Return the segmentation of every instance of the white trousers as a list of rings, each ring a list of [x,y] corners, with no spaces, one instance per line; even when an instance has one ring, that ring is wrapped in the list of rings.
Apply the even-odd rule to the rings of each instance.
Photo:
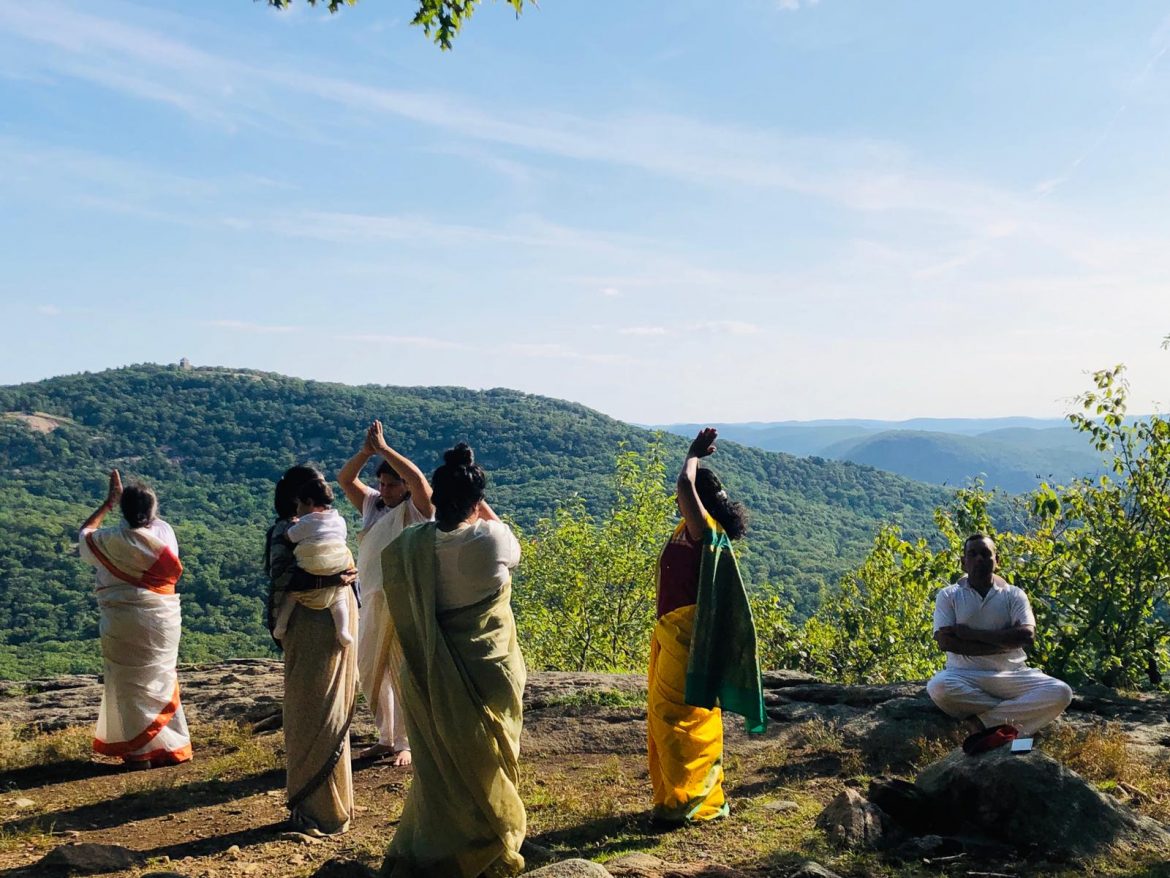
[[[1048,725],[1066,709],[1072,698],[1072,690],[1067,684],[1036,669],[1024,668],[1010,671],[942,670],[927,683],[927,692],[935,704],[948,715],[958,718],[976,717],[987,728],[1003,724],[1014,726],[1025,737]]]
[[[403,712],[398,708],[384,654],[384,626],[389,623],[383,590],[362,588],[362,607],[359,613],[358,660],[360,686],[367,703],[372,708],[380,744],[398,751],[409,748]]]

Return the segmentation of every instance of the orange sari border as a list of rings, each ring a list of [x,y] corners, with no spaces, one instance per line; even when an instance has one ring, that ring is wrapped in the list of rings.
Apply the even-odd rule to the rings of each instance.
[[[145,730],[127,742],[106,742],[95,737],[92,746],[94,752],[111,757],[124,757],[143,747],[156,737],[161,730],[167,726],[174,716],[180,704],[180,695],[179,686],[176,682],[172,699],[148,726]]]
[[[118,568],[99,548],[92,532],[85,535],[87,545],[92,553],[111,574],[123,582],[143,588],[158,594],[169,595],[176,593],[175,586],[183,570],[181,562],[168,548],[159,557],[153,566],[138,579]]]

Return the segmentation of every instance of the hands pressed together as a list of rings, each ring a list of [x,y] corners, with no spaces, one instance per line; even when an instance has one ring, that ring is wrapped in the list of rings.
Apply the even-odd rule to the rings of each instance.
[[[382,423],[375,419],[367,429],[365,438],[363,448],[370,456],[381,455],[390,450],[385,440]]]
[[[110,473],[109,477],[107,497],[105,503],[108,508],[112,509],[117,505],[121,498],[123,491],[123,487],[120,475],[118,469],[113,469]]]

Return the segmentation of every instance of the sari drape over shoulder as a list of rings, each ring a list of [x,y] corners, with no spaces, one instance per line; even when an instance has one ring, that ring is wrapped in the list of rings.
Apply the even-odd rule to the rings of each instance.
[[[151,529],[122,526],[84,532],[82,556],[101,571],[96,595],[100,611],[99,631],[103,658],[104,690],[93,742],[94,752],[131,761],[148,761],[154,764],[175,764],[192,758],[192,747],[178,688],[177,661],[181,630],[180,600],[174,589],[183,570],[169,525],[158,521]]]
[[[516,874],[525,864],[519,852],[526,830],[526,814],[518,792],[518,763],[522,718],[522,694],[526,676],[510,604],[510,585],[476,604],[436,613],[435,604],[436,581],[435,525],[430,523],[409,528],[383,552],[383,580],[394,593],[384,644],[412,746],[414,778],[382,873],[393,878],[466,878]]]
[[[726,816],[728,811],[723,789],[723,741],[722,708],[744,715],[748,732],[763,732],[765,719],[755,631],[747,596],[727,536],[715,522],[709,519],[699,564],[696,603],[673,609],[659,618],[653,634],[648,679],[648,754],[655,818],[669,822],[703,821]],[[678,540],[686,523],[680,523],[672,539]]]

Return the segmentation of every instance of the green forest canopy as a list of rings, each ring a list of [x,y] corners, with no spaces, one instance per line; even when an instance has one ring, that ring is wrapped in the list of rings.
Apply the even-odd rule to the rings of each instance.
[[[184,612],[183,661],[269,654],[269,641],[260,619],[262,535],[270,519],[273,480],[292,463],[313,461],[332,477],[358,446],[369,419],[382,418],[389,442],[430,472],[455,441],[469,440],[489,474],[489,495],[500,511],[526,530],[576,495],[590,512],[604,515],[611,504],[614,458],[622,447],[642,452],[655,435],[573,403],[501,389],[358,387],[316,382],[247,370],[144,365],[0,388],[0,513],[7,538],[0,547],[0,678],[98,670],[97,613],[91,594],[93,578],[76,557],[76,529],[101,498],[110,466],[156,487],[163,515],[176,527],[186,572],[180,585]],[[750,582],[793,603],[802,616],[812,611],[822,588],[861,560],[881,524],[897,522],[912,534],[928,532],[931,509],[947,497],[943,491],[858,465],[768,453],[723,442],[713,465],[754,516],[742,562]],[[687,442],[667,436],[668,472],[680,462]]]

